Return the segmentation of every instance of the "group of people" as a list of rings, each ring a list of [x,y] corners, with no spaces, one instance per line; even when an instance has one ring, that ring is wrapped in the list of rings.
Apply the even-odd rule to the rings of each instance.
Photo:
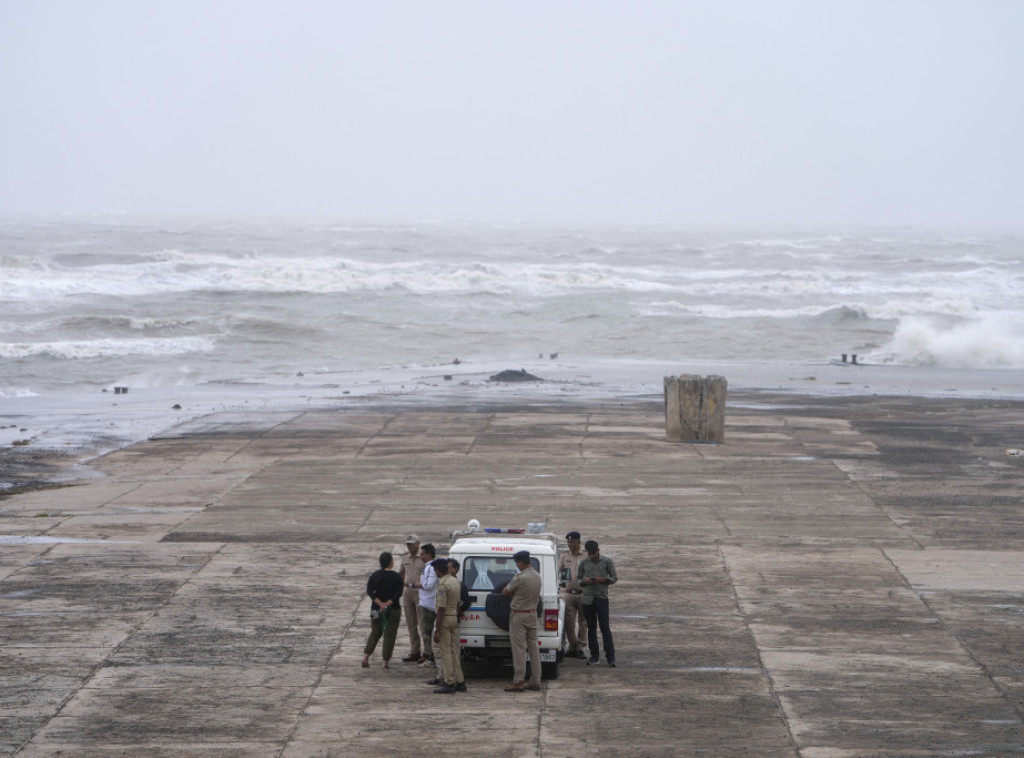
[[[414,662],[423,667],[437,669],[437,675],[427,683],[439,686],[434,691],[438,693],[465,692],[466,688],[460,660],[457,633],[461,587],[456,577],[460,566],[456,559],[437,558],[435,545],[428,543],[421,546],[417,535],[411,534],[406,537],[408,552],[402,555],[400,569],[395,572],[394,557],[389,551],[379,555],[380,568],[371,575],[367,583],[367,594],[371,599],[371,630],[366,642],[361,665],[366,668],[379,641],[383,638],[383,668],[389,669],[401,620],[404,614],[412,648],[403,662]]]
[[[380,568],[369,576],[366,594],[372,599],[371,626],[361,665],[365,668],[379,641],[383,638],[383,668],[389,668],[401,620],[404,616],[412,649],[401,661],[436,670],[435,676],[427,682],[439,695],[467,691],[461,665],[457,632],[461,586],[457,576],[461,564],[454,558],[437,558],[434,544],[421,544],[417,535],[411,534],[406,537],[407,553],[402,555],[399,570],[395,570],[393,554],[385,552],[379,556]],[[613,561],[601,555],[598,542],[589,539],[580,550],[581,534],[571,530],[566,536],[568,550],[559,557],[559,568],[564,580],[565,619],[568,657],[587,658],[588,666],[599,663],[598,626],[608,666],[616,667],[614,643],[609,621],[608,587],[618,581]],[[513,660],[513,683],[504,689],[509,692],[541,690],[541,669],[536,614],[541,592],[542,578],[532,566],[529,551],[519,551],[512,558],[520,572],[501,590],[510,600],[509,635]],[[531,679],[526,681],[526,655],[530,657]],[[586,639],[589,658],[582,648]]]

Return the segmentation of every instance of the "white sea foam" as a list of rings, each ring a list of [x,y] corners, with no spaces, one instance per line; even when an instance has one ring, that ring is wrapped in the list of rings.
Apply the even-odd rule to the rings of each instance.
[[[76,341],[23,343],[0,343],[0,358],[22,360],[35,357],[49,357],[69,360],[132,355],[141,356],[172,356],[200,352],[208,352],[214,349],[217,340],[211,337],[183,337],[179,338],[147,339],[103,339]]]
[[[31,397],[35,396],[39,393],[34,392],[26,387],[8,387],[0,386],[0,398],[8,398]]]
[[[948,319],[920,316],[907,317],[900,322],[889,344],[880,351],[878,357],[885,362],[896,364],[961,368],[1024,368],[1024,313],[998,313],[951,324]]]
[[[671,291],[674,284],[658,280],[664,275],[655,270],[571,262],[559,265],[504,263],[455,264],[413,260],[397,263],[376,263],[330,257],[301,257],[297,258],[204,256],[177,255],[175,266],[162,262],[113,266],[96,266],[86,270],[53,268],[43,277],[32,275],[10,278],[4,295],[11,301],[31,301],[88,296],[118,296],[139,297],[189,292],[314,293],[384,292],[397,288],[420,294],[454,293],[547,295],[583,291]]]

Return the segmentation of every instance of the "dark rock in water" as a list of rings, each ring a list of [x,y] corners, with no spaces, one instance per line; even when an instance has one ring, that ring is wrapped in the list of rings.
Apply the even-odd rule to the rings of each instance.
[[[540,378],[529,373],[524,369],[518,370],[506,370],[494,375],[490,376],[488,381],[495,382],[536,382],[545,381]]]

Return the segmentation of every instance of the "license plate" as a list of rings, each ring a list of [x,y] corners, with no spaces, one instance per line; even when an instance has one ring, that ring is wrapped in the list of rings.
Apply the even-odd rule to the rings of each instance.
[[[543,662],[555,662],[556,660],[557,651],[553,650],[542,650],[540,654],[540,660]]]

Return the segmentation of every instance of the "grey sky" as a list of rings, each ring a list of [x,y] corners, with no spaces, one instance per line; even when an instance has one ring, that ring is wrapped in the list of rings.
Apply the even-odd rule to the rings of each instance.
[[[863,0],[723,1],[372,2],[269,0],[0,0],[0,212],[37,211],[309,215],[352,220],[457,218],[633,222],[857,222],[1021,227],[1024,223],[1024,1]]]

